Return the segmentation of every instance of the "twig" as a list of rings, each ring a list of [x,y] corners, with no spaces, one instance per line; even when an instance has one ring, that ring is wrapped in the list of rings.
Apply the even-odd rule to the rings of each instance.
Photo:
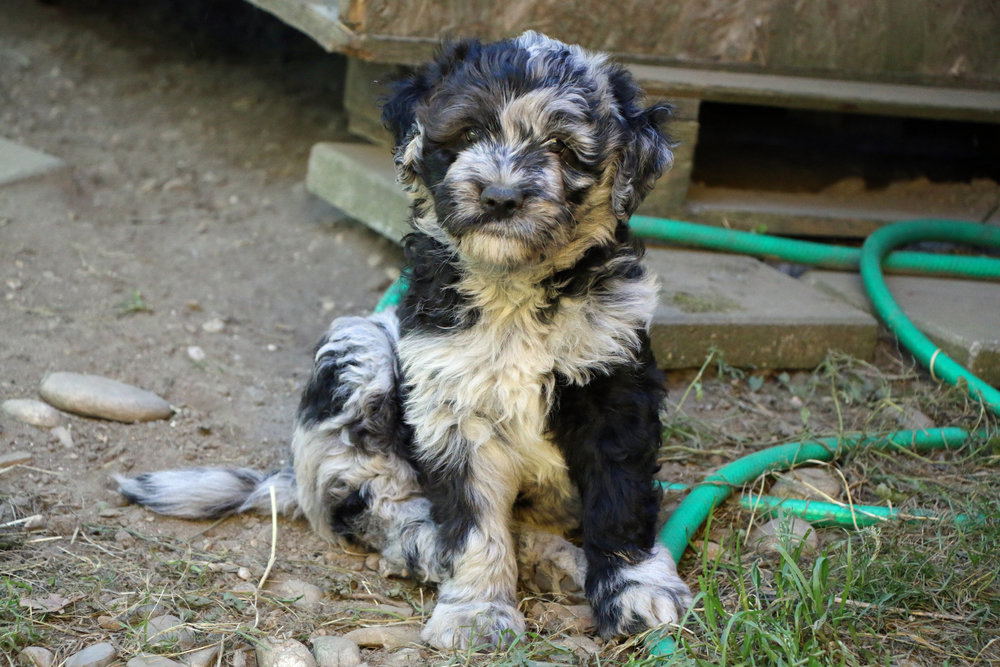
[[[958,622],[967,622],[969,617],[939,612],[931,612],[916,610],[911,610],[895,607],[886,607],[874,604],[856,600],[842,598],[838,596],[834,596],[833,601],[839,604],[865,609],[873,609],[882,612],[890,612],[902,615],[914,616]]]
[[[257,586],[258,590],[262,588],[267,579],[276,560],[277,526],[277,510],[275,485],[269,486],[271,509],[271,549],[269,559],[265,570]]]

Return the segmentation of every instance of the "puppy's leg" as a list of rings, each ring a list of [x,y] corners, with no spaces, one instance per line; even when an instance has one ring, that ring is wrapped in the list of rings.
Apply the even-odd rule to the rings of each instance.
[[[301,399],[292,446],[299,507],[318,533],[332,540],[336,534],[354,539],[383,554],[386,571],[436,582],[442,577],[437,552],[437,529],[431,517],[429,500],[422,494],[415,469],[400,453],[407,449],[412,434],[401,417],[396,349],[399,325],[392,311],[363,318],[354,317],[337,319],[317,347],[314,370]]]
[[[592,605],[598,630],[605,637],[634,633],[649,627],[677,621],[692,601],[689,589],[678,575],[672,558],[662,546],[654,544],[660,495],[653,484],[657,451],[661,440],[658,407],[663,396],[662,381],[647,348],[640,363],[620,367],[607,376],[597,376],[586,386],[562,385],[552,422],[556,439],[565,452],[571,475],[581,492],[584,548],[587,561],[586,594]]]
[[[461,448],[466,454],[429,471],[427,489],[433,504],[433,515],[440,529],[439,556],[448,573],[440,585],[437,604],[422,634],[424,640],[441,649],[462,649],[479,645],[500,645],[525,629],[523,617],[517,608],[515,595],[517,570],[511,526],[511,513],[517,490],[515,462],[502,442],[488,441],[474,448],[451,442],[451,451]]]

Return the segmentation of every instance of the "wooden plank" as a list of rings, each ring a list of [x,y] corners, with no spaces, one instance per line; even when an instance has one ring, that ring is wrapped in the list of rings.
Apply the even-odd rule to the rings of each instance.
[[[333,0],[246,0],[252,4],[273,14],[286,23],[299,30],[311,38],[327,51],[344,51],[356,37],[341,21],[342,6],[350,3]]]
[[[774,75],[702,70],[642,65],[630,65],[631,70],[649,94],[660,96],[693,96],[703,100],[846,112],[859,112],[923,118],[934,118],[976,122],[1000,122],[1000,90],[980,90],[825,79]]]

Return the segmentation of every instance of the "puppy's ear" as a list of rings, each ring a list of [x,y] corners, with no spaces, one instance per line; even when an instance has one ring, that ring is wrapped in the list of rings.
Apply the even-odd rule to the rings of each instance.
[[[673,159],[670,142],[663,128],[672,111],[671,105],[664,103],[657,103],[645,108],[639,107],[637,101],[642,95],[629,73],[621,71],[618,78],[612,80],[624,122],[625,142],[619,158],[612,193],[612,204],[615,215],[620,220],[627,220],[635,211],[663,172],[670,167]]]
[[[442,80],[447,76],[463,61],[479,51],[481,44],[476,40],[465,40],[444,45],[434,60],[415,70],[409,75],[390,84],[391,95],[382,102],[382,123],[392,133],[395,150],[397,171],[400,179],[404,184],[410,183],[415,177],[422,148],[422,134],[416,118],[416,109],[421,102],[429,97]]]

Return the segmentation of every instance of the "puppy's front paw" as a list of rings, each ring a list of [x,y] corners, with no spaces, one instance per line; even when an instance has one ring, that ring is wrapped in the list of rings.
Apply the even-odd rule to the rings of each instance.
[[[514,605],[490,602],[445,603],[438,602],[422,633],[421,638],[431,645],[442,650],[462,650],[479,647],[486,648],[504,645],[511,642],[515,637],[524,631],[524,618]]]
[[[648,628],[670,623],[676,623],[683,615],[692,602],[691,590],[678,575],[672,558],[664,547],[656,545],[650,558],[640,563],[610,570],[601,581],[592,582],[589,587],[592,591],[590,596],[598,631],[606,638],[637,633]]]

